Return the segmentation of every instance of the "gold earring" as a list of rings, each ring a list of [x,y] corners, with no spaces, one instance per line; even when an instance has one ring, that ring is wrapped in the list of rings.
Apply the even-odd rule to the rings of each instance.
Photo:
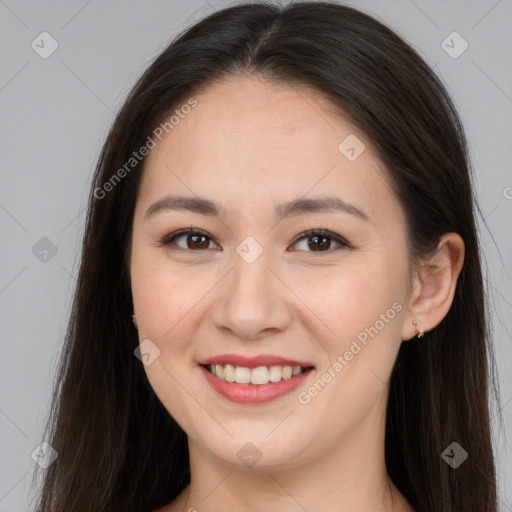
[[[420,328],[418,329],[417,327],[417,331],[416,334],[418,338],[418,339],[423,337],[424,335],[424,330]],[[413,320],[412,322],[415,327],[419,326],[418,325],[416,321],[417,320]]]

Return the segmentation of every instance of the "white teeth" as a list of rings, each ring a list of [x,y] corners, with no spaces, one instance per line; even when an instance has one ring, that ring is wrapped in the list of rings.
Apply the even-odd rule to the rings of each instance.
[[[222,365],[212,365],[212,369],[214,367],[215,369],[214,374],[218,376],[220,378],[224,378],[224,369]]]
[[[251,370],[248,368],[242,367],[238,367],[238,365],[235,369],[235,382],[241,384],[247,384],[251,382]]]
[[[286,380],[301,374],[303,370],[300,366],[282,366],[274,365],[269,367],[263,366],[251,369],[246,367],[233,366],[229,364],[223,365],[216,364],[209,366],[211,372],[222,380],[230,382],[235,382],[239,384],[246,384],[261,385],[270,382],[278,382],[282,380]]]
[[[270,369],[270,373],[269,380],[272,382],[277,382],[281,380],[282,372],[282,367],[280,366],[271,366]]]
[[[292,377],[292,367],[290,366],[284,366],[282,372],[282,378],[284,379],[288,379]]]
[[[229,382],[234,382],[235,380],[235,367],[229,364],[224,366],[224,380],[228,381]]]
[[[269,381],[269,374],[268,370],[264,365],[263,367],[253,368],[251,371],[251,383],[254,384],[258,385],[263,384],[267,384]]]

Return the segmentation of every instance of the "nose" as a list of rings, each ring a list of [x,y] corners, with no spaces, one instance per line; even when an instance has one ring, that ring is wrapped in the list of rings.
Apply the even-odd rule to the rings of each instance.
[[[276,271],[269,267],[267,260],[262,254],[255,262],[248,263],[236,255],[233,267],[216,291],[215,303],[212,307],[212,319],[216,328],[230,333],[234,336],[248,340],[256,340],[277,334],[287,329],[292,320],[291,304],[289,300],[292,294],[278,276]]]

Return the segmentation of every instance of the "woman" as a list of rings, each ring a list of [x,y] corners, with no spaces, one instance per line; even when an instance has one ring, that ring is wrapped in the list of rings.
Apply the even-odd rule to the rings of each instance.
[[[355,9],[331,3],[314,2],[279,7],[255,2],[216,12],[185,31],[156,59],[134,87],[107,137],[92,184],[79,278],[48,429],[48,441],[59,457],[46,471],[38,511],[306,510],[311,511],[497,511],[496,484],[488,408],[490,353],[469,166],[463,128],[446,90],[416,52],[386,26]]]

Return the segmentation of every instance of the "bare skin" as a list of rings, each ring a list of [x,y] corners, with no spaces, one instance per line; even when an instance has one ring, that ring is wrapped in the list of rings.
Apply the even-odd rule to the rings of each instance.
[[[303,509],[312,512],[412,512],[412,508],[391,481],[386,471],[384,453],[385,417],[389,379],[401,342],[419,343],[416,324],[427,332],[439,324],[450,308],[465,252],[461,236],[450,232],[442,237],[437,254],[420,265],[411,265],[406,243],[406,220],[399,201],[387,183],[387,173],[366,137],[347,121],[318,92],[243,76],[217,83],[195,96],[199,104],[149,153],[135,209],[130,269],[139,340],[149,339],[161,353],[145,370],[156,395],[188,435],[192,483],[171,503],[157,512],[233,510],[295,512]],[[315,369],[298,389],[270,402],[259,404],[236,404],[223,397],[208,384],[197,361],[225,353],[252,355],[270,354],[311,362]],[[307,198],[336,197],[360,209],[366,218],[344,211],[310,211],[280,219],[273,216],[276,205],[301,198]],[[166,195],[202,196],[220,205],[219,215],[206,215],[186,210],[161,210],[145,220],[148,207]],[[310,234],[298,240],[297,235],[322,228],[344,238],[349,247],[328,238],[317,251]],[[264,251],[250,264],[237,253],[237,248],[250,235]],[[337,146],[353,133],[366,147],[353,162]],[[250,468],[236,455],[248,443],[253,443],[262,458]],[[185,234],[167,246],[159,242],[168,235],[191,227],[202,231],[204,239]],[[330,368],[332,377],[319,392],[308,391]],[[357,351],[353,344],[371,326],[376,330]],[[339,355],[347,364],[332,376]]]

